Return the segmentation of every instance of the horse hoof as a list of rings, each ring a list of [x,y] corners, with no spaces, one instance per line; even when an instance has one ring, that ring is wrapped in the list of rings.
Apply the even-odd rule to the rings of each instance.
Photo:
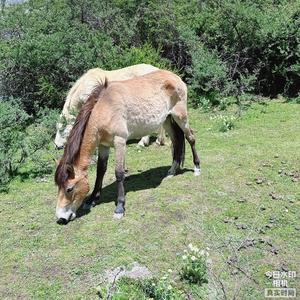
[[[139,147],[145,147],[146,145],[145,146],[144,142],[140,141],[138,144]]]
[[[169,179],[175,176],[173,175],[175,174],[167,174],[167,177],[166,175],[165,179]]]
[[[194,170],[194,176],[199,176],[201,173],[201,169],[197,167],[195,167]]]
[[[156,139],[155,143],[159,146],[164,146],[165,144],[166,143],[162,140]]]
[[[114,213],[113,218],[115,219],[119,219],[123,218],[124,214],[125,213]]]

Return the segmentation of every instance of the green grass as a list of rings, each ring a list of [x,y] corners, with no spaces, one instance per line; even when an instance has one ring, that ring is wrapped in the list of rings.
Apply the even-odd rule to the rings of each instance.
[[[278,171],[300,171],[300,108],[298,104],[270,102],[266,105],[253,105],[235,123],[234,129],[224,133],[220,132],[212,118],[213,113],[204,113],[198,110],[190,110],[190,121],[197,138],[197,145],[202,161],[202,173],[200,177],[193,177],[191,153],[187,144],[185,171],[171,179],[162,180],[170,165],[171,153],[169,146],[159,147],[154,144],[144,149],[138,149],[135,144],[128,144],[126,162],[130,175],[126,180],[126,216],[120,220],[113,219],[114,201],[116,197],[116,187],[114,183],[114,154],[112,150],[109,162],[109,168],[104,180],[103,204],[97,206],[89,213],[64,226],[55,224],[55,210],[57,189],[54,185],[51,175],[46,183],[33,179],[13,181],[8,194],[1,194],[0,223],[0,295],[1,299],[97,299],[97,288],[101,282],[104,271],[122,265],[129,265],[135,261],[147,266],[155,276],[160,276],[169,268],[179,271],[179,256],[190,242],[203,248],[208,248],[212,260],[209,287],[213,299],[223,299],[223,288],[229,300],[239,291],[236,299],[263,299],[264,288],[272,286],[272,280],[265,277],[265,272],[279,270],[283,265],[289,270],[299,272],[300,253],[299,230],[300,181],[294,183],[290,176],[279,176]],[[237,250],[246,238],[258,241],[255,245]],[[130,298],[130,289],[127,285],[123,290],[129,299],[135,299],[134,295],[141,292],[134,289]],[[298,288],[300,294],[299,279],[289,279],[289,286]],[[196,300],[200,287],[189,286]],[[90,181],[92,186],[95,176],[95,166],[90,169]],[[283,198],[275,201],[268,195],[272,192]],[[271,253],[272,245],[278,250],[278,254]],[[257,178],[264,179],[262,184],[255,183]],[[234,262],[234,266],[227,262],[230,256]],[[244,225],[245,229],[237,229],[238,224]],[[271,246],[266,243],[262,239],[271,241]]]

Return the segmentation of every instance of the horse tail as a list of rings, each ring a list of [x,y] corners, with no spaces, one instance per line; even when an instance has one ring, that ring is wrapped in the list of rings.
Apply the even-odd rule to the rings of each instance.
[[[76,119],[73,127],[68,138],[67,142],[62,158],[59,163],[56,170],[55,175],[55,183],[60,187],[64,186],[65,182],[70,178],[74,178],[74,170],[73,165],[78,156],[86,127],[92,111],[96,103],[100,96],[100,93],[106,88],[108,83],[106,77],[104,85],[99,82],[89,96],[87,100],[83,105]]]
[[[169,116],[170,120],[169,119],[170,128],[169,126],[170,135],[172,139],[172,146],[173,161],[175,161],[180,165],[183,167],[184,163],[185,155],[185,138],[184,133],[172,116]]]

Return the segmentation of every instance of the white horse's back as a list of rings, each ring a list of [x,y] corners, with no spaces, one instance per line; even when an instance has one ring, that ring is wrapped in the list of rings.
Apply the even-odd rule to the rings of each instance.
[[[60,120],[57,124],[57,131],[55,141],[56,146],[60,148],[64,146],[71,129],[74,121],[78,113],[82,106],[87,100],[97,85],[104,84],[105,78],[109,81],[121,81],[140,76],[150,73],[159,69],[151,65],[145,64],[138,64],[117,70],[108,71],[98,68],[94,68],[89,70],[82,76],[78,79],[70,90],[67,96],[62,112],[60,116]]]

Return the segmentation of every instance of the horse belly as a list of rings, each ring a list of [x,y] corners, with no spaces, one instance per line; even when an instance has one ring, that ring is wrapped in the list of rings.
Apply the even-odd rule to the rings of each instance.
[[[127,124],[129,136],[129,139],[141,138],[141,137],[157,132],[159,128],[165,120],[169,112],[163,107],[156,108],[149,106],[141,110],[136,110],[132,109],[130,112]]]

